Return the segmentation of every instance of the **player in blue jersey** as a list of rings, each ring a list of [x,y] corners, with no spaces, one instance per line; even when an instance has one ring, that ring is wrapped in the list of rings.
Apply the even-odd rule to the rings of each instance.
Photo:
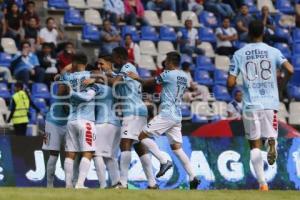
[[[182,118],[181,109],[182,98],[188,84],[186,75],[183,71],[179,69],[180,61],[180,55],[176,52],[168,52],[165,62],[165,69],[163,73],[157,77],[146,80],[140,79],[136,73],[129,72],[128,76],[139,81],[145,86],[161,84],[163,88],[161,95],[161,109],[158,115],[153,118],[144,128],[139,136],[139,139],[160,162],[161,164],[160,170],[156,176],[159,177],[164,175],[166,171],[172,167],[172,162],[170,161],[163,155],[158,146],[150,137],[166,134],[169,140],[172,150],[182,163],[189,177],[190,185],[190,189],[197,189],[200,182],[194,173],[189,159],[182,148],[182,143],[181,122]]]
[[[264,164],[261,151],[260,151],[262,139],[267,149],[267,160],[270,165],[272,165],[276,162],[277,154],[277,149],[278,123],[277,112],[279,108],[279,99],[277,81],[277,74],[278,70],[284,70],[286,74],[285,78],[288,79],[293,73],[293,67],[282,54],[279,50],[272,47],[262,42],[263,38],[264,26],[262,22],[254,20],[249,25],[249,37],[252,41],[241,49],[235,52],[232,59],[228,79],[228,87],[233,88],[236,84],[237,75],[241,74],[243,81],[243,120],[245,129],[246,137],[249,141],[251,151],[250,152],[250,159],[255,171],[258,182],[260,186],[260,190],[267,191],[268,187],[264,174]]]

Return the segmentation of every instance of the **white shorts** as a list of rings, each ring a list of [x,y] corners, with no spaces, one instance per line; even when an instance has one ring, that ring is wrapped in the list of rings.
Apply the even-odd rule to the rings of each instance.
[[[247,111],[243,113],[243,121],[247,140],[256,140],[262,138],[268,138],[272,137],[277,138],[278,134],[278,122],[277,111],[273,110],[259,110],[255,111]]]
[[[147,123],[147,119],[146,117],[138,116],[129,116],[123,118],[121,130],[121,138],[131,139],[134,140],[138,141],[138,138],[143,128]]]
[[[66,141],[65,151],[68,152],[86,152],[90,151],[91,152],[95,151],[95,139],[96,141],[95,127],[94,122],[80,119],[80,120],[69,121],[67,124]]]
[[[66,132],[66,126],[58,126],[50,122],[46,121],[45,124],[45,134],[42,148],[43,150],[60,151],[62,145],[64,145]]]
[[[180,122],[175,122],[175,121],[164,118],[158,115],[157,115],[144,127],[143,131],[148,135],[151,137],[155,136],[159,136],[163,134],[166,134],[167,138],[168,137],[170,144],[178,143],[182,143],[182,137],[181,128],[182,126]]]
[[[120,127],[111,124],[105,123],[103,124],[97,124],[95,125],[96,129],[96,150],[95,155],[105,157],[112,158],[116,158],[119,149],[120,141]]]

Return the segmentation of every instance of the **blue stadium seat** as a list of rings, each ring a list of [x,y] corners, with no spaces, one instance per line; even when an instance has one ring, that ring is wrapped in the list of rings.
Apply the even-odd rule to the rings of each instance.
[[[130,34],[131,35],[134,42],[138,42],[140,41],[140,37],[137,30],[135,26],[132,26],[126,25],[122,27],[122,37],[124,38],[126,34]]]
[[[202,70],[210,71],[214,71],[215,69],[215,67],[211,61],[212,60],[208,57],[204,56],[198,56],[196,59],[196,68]]]
[[[281,51],[281,52],[286,58],[290,59],[291,57],[291,52],[288,45],[285,43],[275,43],[273,46]]]
[[[16,84],[12,83],[10,89],[11,94],[14,94],[15,92],[15,85]],[[23,85],[23,89],[29,92],[30,92],[30,88],[29,90],[28,85],[24,84]]]
[[[66,11],[65,10],[64,19],[64,23],[68,25],[84,25],[85,23],[85,22],[80,13],[80,11],[72,8],[73,9],[70,9]]]
[[[222,70],[220,70],[216,69],[214,73],[214,84],[217,85],[222,85],[226,86],[227,83],[228,73]]]
[[[214,14],[210,12],[206,11],[202,11],[200,15],[199,16],[199,21],[206,27],[216,28],[218,25],[218,21]]]
[[[292,44],[292,39],[288,30],[283,28],[281,28],[277,26],[275,29],[275,34],[276,36],[284,38],[288,40],[290,44],[291,42]]]
[[[149,70],[142,68],[137,68],[138,73],[141,78],[150,78],[151,76],[151,72]]]
[[[34,105],[38,108],[39,108],[42,113],[46,113],[48,110],[48,109],[45,99],[41,98],[32,98],[32,101]]]
[[[68,9],[69,7],[69,6],[66,0],[48,0],[48,6],[49,8],[62,9]]]
[[[232,100],[231,96],[228,92],[227,87],[219,85],[215,85],[217,86],[214,86],[213,90],[214,96],[216,99],[216,100],[220,101],[224,101],[229,102]]]
[[[244,47],[247,43],[246,42],[238,41],[237,41],[235,45],[236,48],[239,49]]]
[[[293,56],[292,59],[292,65],[293,65],[295,70],[298,70],[296,69],[300,70],[300,57],[298,56]]]
[[[192,119],[192,123],[201,123],[205,124],[209,122],[208,121],[207,117],[198,115],[197,114],[193,114]]]
[[[212,43],[216,43],[216,37],[214,33],[213,29],[206,27],[200,27],[198,33],[199,33],[199,37],[201,41],[209,42]]]
[[[83,40],[94,41],[96,42],[100,40],[100,32],[97,27],[97,26],[89,24],[87,24],[83,26],[82,37]]]
[[[248,7],[249,8],[249,12],[253,14],[256,13],[258,13],[259,12],[253,0],[248,0],[246,1],[245,2],[245,3]]]
[[[150,26],[143,26],[141,29],[141,40],[149,40],[155,42],[159,40],[159,36],[154,27]]]
[[[299,28],[295,28],[297,29],[294,29],[293,34],[293,41],[296,42],[300,42],[300,29]]]
[[[12,95],[11,94],[6,83],[0,83],[0,97],[6,99],[10,99]]]
[[[196,69],[194,73],[194,80],[198,83],[202,85],[211,86],[213,85],[213,80],[210,76],[208,71],[200,70]]]
[[[195,69],[195,65],[193,61],[192,57],[190,57],[190,56],[186,54],[182,54],[181,57],[181,64],[185,62],[190,63],[190,70],[194,70]]]
[[[291,99],[293,99],[297,101],[300,101],[300,86],[292,85],[288,85],[288,89],[287,94],[288,92],[288,97]]]
[[[11,55],[4,52],[0,52],[0,66],[7,67],[9,67],[12,60],[12,56]]]
[[[191,113],[190,106],[189,106],[185,104],[183,105],[181,105],[182,118],[183,117],[190,117],[191,115]]]
[[[166,41],[170,41],[173,42],[177,40],[177,35],[174,28],[169,26],[164,26],[160,27],[160,40]]]
[[[36,124],[37,122],[37,114],[36,110],[31,107],[29,109],[29,124]]]
[[[33,83],[31,92],[32,98],[39,98],[50,99],[51,96],[48,88],[46,84],[42,83]]]
[[[294,69],[294,73],[289,82],[290,85],[300,86],[300,69],[296,69],[295,71]]]
[[[299,56],[300,54],[300,43],[294,43],[293,46],[293,56]]]
[[[295,12],[294,8],[291,4],[290,0],[276,0],[276,9],[277,9],[281,12],[287,14],[294,14]]]

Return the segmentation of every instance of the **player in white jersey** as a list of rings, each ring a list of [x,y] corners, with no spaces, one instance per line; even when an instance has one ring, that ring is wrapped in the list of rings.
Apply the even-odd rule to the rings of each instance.
[[[277,154],[277,147],[278,125],[277,112],[279,108],[279,99],[277,81],[277,74],[278,70],[285,70],[286,74],[285,78],[288,79],[293,73],[293,67],[282,54],[279,50],[272,47],[262,42],[263,38],[264,26],[262,22],[256,20],[249,23],[249,37],[252,41],[241,49],[235,52],[233,56],[230,68],[228,80],[228,87],[232,89],[236,84],[237,75],[241,74],[243,81],[243,120],[245,129],[246,137],[249,141],[251,151],[250,152],[250,159],[255,171],[258,182],[262,191],[267,191],[268,189],[264,174],[264,165],[261,150],[261,143],[263,140],[268,152],[267,159],[269,164],[272,165],[276,162]]]
[[[177,52],[169,52],[164,63],[165,65],[165,71],[157,77],[146,80],[140,79],[137,74],[133,73],[128,74],[130,77],[140,81],[143,85],[148,86],[150,85],[161,84],[163,88],[161,95],[161,109],[158,115],[153,118],[143,129],[143,130],[139,136],[139,139],[160,162],[161,164],[160,170],[156,176],[159,177],[164,175],[166,171],[172,167],[172,162],[167,160],[160,150],[158,146],[151,138],[152,137],[166,134],[169,140],[171,148],[181,162],[189,177],[190,185],[190,189],[197,189],[200,182],[194,173],[189,159],[182,148],[182,143],[181,122],[182,118],[181,109],[181,104],[183,95],[187,87],[188,81],[186,74],[181,70],[179,68],[181,58]]]

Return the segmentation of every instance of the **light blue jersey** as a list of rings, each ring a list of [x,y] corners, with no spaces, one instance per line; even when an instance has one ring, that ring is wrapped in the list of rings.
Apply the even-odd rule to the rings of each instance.
[[[97,88],[97,94],[95,97],[96,109],[95,107],[96,114],[95,112],[96,118],[96,124],[100,124],[107,123],[117,126],[120,126],[120,121],[116,115],[115,114],[114,106],[115,100],[113,96],[112,88],[106,85],[96,84]]]
[[[45,120],[57,126],[65,126],[67,123],[69,114],[69,110],[68,101],[59,99],[55,99],[52,103],[48,112],[46,115],[46,116]]]
[[[234,76],[238,76],[240,72],[243,80],[243,110],[263,110],[265,109],[278,110],[279,106],[279,98],[277,82],[277,69],[280,69],[283,63],[287,60],[278,49],[271,47],[264,43],[251,43],[239,50],[234,54],[232,59],[229,73]]]
[[[162,84],[163,87],[161,95],[161,110],[159,114],[161,116],[165,118],[173,120],[179,123],[182,119],[181,108],[182,98],[185,90],[186,90],[188,82],[186,81],[188,80],[186,75],[183,71],[179,70],[166,70],[156,78],[156,80],[158,84]]]
[[[135,66],[130,63],[126,63],[121,69],[118,75],[124,76],[123,77],[123,83],[118,84],[116,87],[117,98],[119,99],[122,106],[122,112],[124,117],[129,116],[143,116],[147,117],[148,113],[147,108],[142,100],[142,86],[139,82],[128,77],[126,73],[131,72],[138,74],[138,73]]]
[[[70,73],[65,73],[61,76],[61,80],[69,83],[73,91],[77,91],[77,92],[81,91],[85,89],[85,87],[82,83],[82,81],[90,78],[91,74],[91,72],[87,71],[82,71],[78,72]]]

